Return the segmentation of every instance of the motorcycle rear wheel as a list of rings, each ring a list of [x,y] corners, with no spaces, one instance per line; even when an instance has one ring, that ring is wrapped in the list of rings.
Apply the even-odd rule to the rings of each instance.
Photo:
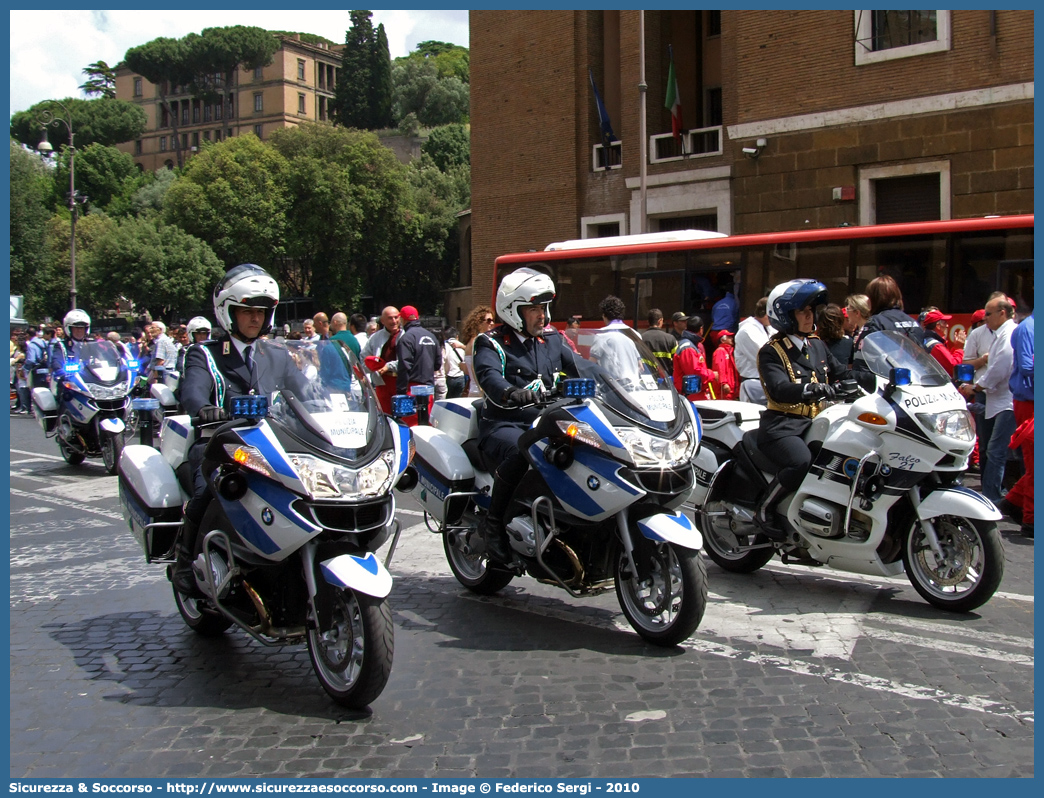
[[[101,446],[102,457],[106,472],[110,475],[116,475],[120,456],[124,447],[124,438],[122,433],[115,435],[105,433],[102,435]]]
[[[187,626],[202,637],[220,637],[233,623],[211,607],[204,599],[194,599],[182,594],[175,586],[173,589],[175,600],[179,613]]]
[[[351,708],[363,709],[381,694],[390,676],[394,650],[394,630],[388,601],[345,589],[320,590],[317,601],[331,601],[332,605],[324,615],[330,619],[325,629],[316,624],[307,630],[307,645],[314,672],[325,691],[338,704]]]
[[[508,585],[513,577],[513,573],[490,567],[486,556],[463,551],[466,533],[443,531],[444,551],[449,565],[456,579],[465,587],[478,595],[493,595]],[[478,535],[476,531],[471,535]]]
[[[670,543],[658,543],[643,537],[637,537],[633,553],[638,574],[631,574],[627,556],[621,547],[617,557],[615,587],[622,611],[635,631],[647,642],[662,646],[673,646],[684,642],[700,624],[705,610],[708,592],[705,566],[697,551],[682,548]]]
[[[713,491],[698,510],[700,531],[703,533],[707,555],[722,569],[734,573],[751,573],[761,568],[771,560],[776,550],[771,546],[738,552],[729,537],[733,538],[741,547],[764,543],[766,539],[751,530],[751,534],[736,534],[731,528],[731,521],[727,517],[714,514],[724,511],[724,488],[731,480],[734,466],[730,463],[716,481]],[[724,524],[730,526],[728,530],[723,529]]]
[[[996,522],[969,519],[956,516],[940,516],[932,519],[943,553],[941,560],[934,556],[919,522],[915,518],[906,532],[902,554],[904,566],[908,577],[915,590],[930,604],[938,608],[954,612],[968,612],[977,608],[989,600],[999,586],[1004,573],[1004,552]]]

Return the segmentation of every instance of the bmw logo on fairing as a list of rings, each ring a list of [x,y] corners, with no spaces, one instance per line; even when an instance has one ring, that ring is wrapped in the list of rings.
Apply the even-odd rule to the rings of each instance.
[[[590,490],[594,491],[599,489],[600,485],[600,481],[597,477],[592,475],[588,477],[587,481],[587,485]]]
[[[883,476],[889,476],[892,470],[890,466],[883,464],[880,466],[879,473]]]
[[[261,518],[263,522],[267,525],[272,525],[274,518],[272,511],[267,507],[262,510],[261,514]]]

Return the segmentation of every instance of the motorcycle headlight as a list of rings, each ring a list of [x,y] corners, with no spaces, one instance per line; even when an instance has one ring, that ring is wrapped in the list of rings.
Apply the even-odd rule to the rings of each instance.
[[[695,453],[697,438],[692,423],[687,422],[679,435],[671,439],[655,436],[633,427],[615,428],[616,436],[624,443],[636,466],[655,466],[664,467],[681,465],[689,461]]]
[[[975,440],[975,433],[970,412],[963,409],[945,411],[937,413],[923,413],[917,414],[918,420],[928,429],[938,434],[964,442],[971,442]]]
[[[106,400],[122,398],[127,393],[127,387],[124,382],[114,386],[105,386],[93,383],[86,383],[86,386],[91,396],[96,399]]]
[[[289,458],[312,499],[357,499],[377,496],[390,490],[394,473],[394,454],[390,451],[384,451],[380,457],[361,469],[351,469],[304,454],[291,454]]]

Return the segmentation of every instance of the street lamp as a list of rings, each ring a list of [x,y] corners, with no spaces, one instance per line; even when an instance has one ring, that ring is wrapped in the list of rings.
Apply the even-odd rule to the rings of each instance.
[[[42,138],[37,148],[43,157],[49,157],[54,150],[48,139],[46,128],[50,126],[58,127],[60,123],[65,125],[69,133],[69,145],[70,157],[69,161],[70,173],[69,206],[71,214],[70,258],[71,274],[70,301],[71,309],[77,309],[76,270],[76,243],[75,234],[77,214],[77,203],[85,198],[78,197],[75,187],[74,178],[74,163],[75,153],[72,115],[68,108],[58,101],[48,99],[48,102],[58,106],[66,113],[62,116],[50,109],[42,109],[38,114],[38,120],[42,129]]]

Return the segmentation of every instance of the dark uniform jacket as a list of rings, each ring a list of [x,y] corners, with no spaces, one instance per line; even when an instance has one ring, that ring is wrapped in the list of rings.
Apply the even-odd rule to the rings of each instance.
[[[808,353],[804,355],[786,333],[777,333],[758,352],[758,366],[760,379],[768,401],[768,408],[762,415],[759,436],[803,435],[811,424],[812,418],[820,411],[818,402],[809,403],[802,398],[805,385],[811,382],[831,384],[845,376],[846,367],[832,355],[824,342],[815,335],[807,336]]]
[[[442,347],[433,334],[422,326],[419,321],[414,320],[407,323],[404,330],[398,337],[396,348],[398,360],[396,379],[396,387],[399,394],[407,394],[409,386],[415,384],[434,385],[434,375],[442,366]]]
[[[519,408],[510,406],[506,396],[511,389],[533,386],[537,380],[548,390],[554,387],[561,373],[577,377],[575,354],[557,330],[546,331],[543,338],[528,338],[521,342],[510,327],[502,324],[487,334],[481,334],[476,337],[473,348],[473,362],[476,378],[486,397],[481,413],[479,425],[482,449],[498,457],[506,456],[504,452],[513,448],[521,432],[530,425],[540,412],[537,408]]]
[[[254,367],[252,375],[232,341],[225,339],[191,345],[186,353],[184,372],[180,382],[181,402],[186,413],[196,417],[203,406],[221,406],[228,410],[230,397],[248,395],[252,389],[259,394],[290,388],[300,399],[307,395],[309,385],[305,376],[292,361],[289,353],[285,348],[255,341],[252,356]],[[215,382],[210,360],[222,376]]]

